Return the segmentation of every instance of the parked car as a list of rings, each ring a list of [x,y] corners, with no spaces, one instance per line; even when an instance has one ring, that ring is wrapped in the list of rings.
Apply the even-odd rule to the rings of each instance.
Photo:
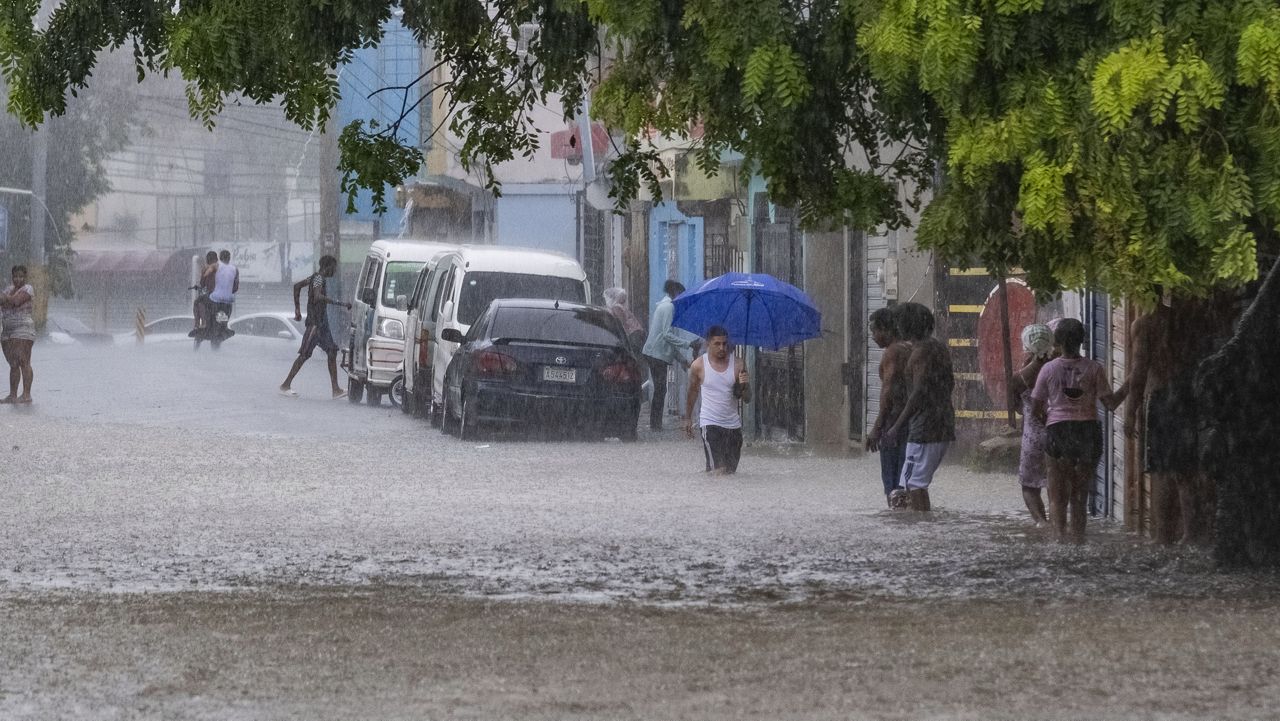
[[[431,414],[434,422],[443,407],[443,388],[445,372],[458,346],[444,337],[444,330],[457,330],[457,337],[465,336],[472,325],[494,299],[513,298],[532,298],[584,303],[590,298],[590,288],[583,268],[576,260],[555,252],[507,247],[462,247],[438,256],[420,312],[421,327],[430,351],[426,353],[431,369]],[[411,365],[420,354],[409,353],[407,371],[416,372]]]
[[[359,275],[352,304],[352,321],[348,354],[348,397],[351,402],[357,403],[364,397],[370,405],[377,405],[398,381],[402,384],[405,326],[409,295],[423,266],[433,257],[456,246],[449,244],[415,240],[376,240],[371,245]],[[392,395],[393,405],[400,402],[399,395]]]
[[[194,317],[190,315],[179,315],[162,317],[148,322],[144,325],[145,334],[144,343],[171,342],[193,342],[189,334],[194,326]],[[132,330],[114,334],[116,344],[133,343],[137,341],[136,331]]]
[[[95,332],[81,321],[73,317],[60,314],[49,314],[46,319],[45,331],[49,340],[55,344],[64,345],[78,343],[111,345],[114,341],[112,334]]]
[[[292,313],[272,312],[264,312],[245,315],[232,319],[227,326],[236,333],[236,337],[251,338],[266,338],[278,340],[300,346],[304,330],[304,321],[296,321]]]
[[[464,336],[456,328],[445,328],[441,340],[460,344],[446,371],[443,390],[443,430],[470,439],[483,424],[512,425],[527,428],[581,430],[603,437],[617,437],[628,442],[636,439],[644,365],[629,345],[620,322],[606,309],[577,303],[531,299],[493,300]]]

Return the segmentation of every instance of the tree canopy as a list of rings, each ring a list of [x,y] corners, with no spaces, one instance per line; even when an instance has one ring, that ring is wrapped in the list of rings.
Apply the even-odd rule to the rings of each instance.
[[[179,70],[189,82],[192,112],[210,123],[229,97],[283,103],[289,118],[307,127],[324,120],[337,95],[336,69],[356,49],[376,42],[393,11],[452,71],[445,88],[456,107],[450,124],[465,140],[463,160],[486,168],[530,151],[537,137],[524,112],[555,92],[571,115],[591,88],[595,114],[629,139],[612,168],[615,192],[624,203],[646,182],[657,191],[656,154],[643,141],[654,134],[694,135],[699,166],[711,170],[726,149],[743,153],[746,167],[766,176],[774,201],[798,206],[809,221],[830,220],[863,228],[907,222],[900,198],[927,188],[938,174],[946,179],[920,220],[919,241],[955,262],[980,262],[998,270],[1020,264],[1040,290],[1089,284],[1113,291],[1144,294],[1157,284],[1191,293],[1255,278],[1257,244],[1274,242],[1280,198],[1280,10],[1266,0],[513,0],[257,0],[63,0],[44,32],[32,29],[37,0],[19,0],[0,12],[0,66],[11,85],[10,109],[29,124],[65,109],[66,96],[88,83],[98,48],[132,45],[139,73]],[[343,166],[352,184],[378,188],[416,173],[422,155],[396,142],[394,128],[351,126],[343,134]],[[515,42],[533,26],[525,49]]]

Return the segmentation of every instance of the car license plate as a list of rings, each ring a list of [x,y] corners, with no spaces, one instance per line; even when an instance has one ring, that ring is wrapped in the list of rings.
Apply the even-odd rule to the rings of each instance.
[[[544,367],[543,374],[543,379],[546,381],[572,383],[576,382],[576,369],[568,368]]]

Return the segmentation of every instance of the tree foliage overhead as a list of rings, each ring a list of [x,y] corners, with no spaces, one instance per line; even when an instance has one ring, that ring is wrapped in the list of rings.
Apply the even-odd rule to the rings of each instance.
[[[887,92],[908,95],[923,90],[943,115],[948,187],[925,211],[919,239],[953,257],[975,254],[995,268],[1024,265],[1038,288],[1092,285],[1116,291],[1149,294],[1154,283],[1197,295],[1215,285],[1245,282],[1257,276],[1256,252],[1259,241],[1274,242],[1280,209],[1280,8],[1259,0],[1192,1],[1188,0],[873,0],[865,3],[858,37]]]
[[[14,89],[9,108],[30,124],[64,109],[65,92],[87,84],[98,47],[131,45],[139,73],[179,69],[189,81],[192,111],[210,123],[229,97],[283,101],[288,117],[308,128],[325,119],[337,93],[336,71],[354,49],[376,43],[392,11],[452,70],[445,89],[455,109],[449,124],[465,141],[462,160],[491,172],[492,165],[532,152],[538,137],[525,112],[555,92],[571,116],[591,87],[596,115],[630,139],[613,167],[616,194],[624,202],[645,182],[657,190],[656,154],[644,140],[655,135],[693,135],[698,165],[711,170],[729,149],[766,177],[774,200],[799,206],[808,220],[829,219],[865,228],[906,222],[900,182],[917,191],[928,186],[939,160],[947,182],[922,216],[919,239],[951,261],[976,260],[998,270],[1021,264],[1041,290],[1087,284],[1143,294],[1155,283],[1193,293],[1255,278],[1258,242],[1273,242],[1280,205],[1280,13],[1270,0],[503,0],[63,0],[45,33],[31,29],[36,0],[17,0],[0,9],[0,67]],[[341,140],[348,187],[379,187],[417,173],[422,155],[397,143],[395,126],[351,126]]]

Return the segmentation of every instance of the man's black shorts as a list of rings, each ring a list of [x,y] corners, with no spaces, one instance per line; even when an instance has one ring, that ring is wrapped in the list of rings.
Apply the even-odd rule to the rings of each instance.
[[[743,439],[741,429],[730,429],[717,426],[703,426],[702,432],[704,443],[704,452],[706,456],[707,472],[716,469],[722,469],[729,473],[735,473],[740,459]]]
[[[310,358],[315,348],[319,347],[327,354],[333,354],[338,351],[338,347],[331,335],[327,323],[321,323],[314,325],[308,325],[305,330],[299,353],[304,358]]]
[[[1048,426],[1045,450],[1047,456],[1059,460],[1066,461],[1079,465],[1096,465],[1102,454],[1103,443],[1101,425],[1098,421],[1062,421]]]

